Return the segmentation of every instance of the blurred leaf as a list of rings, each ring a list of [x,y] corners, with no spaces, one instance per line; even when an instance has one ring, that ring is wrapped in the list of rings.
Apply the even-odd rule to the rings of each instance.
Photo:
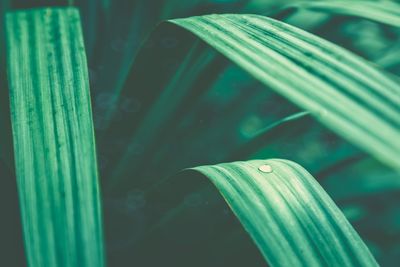
[[[105,20],[101,20],[97,30],[99,34],[97,41],[97,45],[91,55],[89,63],[91,69],[92,83],[92,90],[94,97],[100,96],[106,94],[112,99],[120,92],[129,73],[130,68],[141,46],[153,29],[162,21],[168,19],[213,13],[236,13],[249,12],[261,14],[275,10],[276,7],[281,5],[272,0],[264,0],[256,6],[249,4],[253,1],[247,0],[230,0],[226,1],[204,0],[181,1],[173,0],[168,0],[164,1],[160,0],[147,1],[143,0],[136,0],[132,1],[111,1],[108,6],[103,4],[106,15]],[[98,110],[97,113],[99,118],[95,118],[95,125],[99,125],[100,129],[104,123],[104,117],[108,118],[108,112],[104,110]],[[288,0],[287,3],[294,0]]]
[[[242,159],[285,157],[305,165],[323,184],[334,199],[346,202],[345,211],[353,223],[366,214],[375,215],[363,211],[374,205],[374,195],[396,190],[399,186],[397,156],[399,148],[395,142],[399,137],[399,84],[395,77],[392,81],[360,59],[319,39],[273,21],[250,16],[236,17],[232,15],[185,19],[172,23],[165,23],[144,43],[144,38],[160,20],[212,13],[243,13],[272,14],[283,5],[298,1],[251,0],[141,1],[111,1],[107,0],[57,1],[40,0],[30,1],[13,0],[11,7],[24,8],[45,5],[63,5],[72,4],[80,8],[87,54],[90,62],[90,81],[94,104],[99,150],[100,168],[105,179],[125,191],[134,190],[121,205],[106,197],[110,251],[116,266],[124,265],[127,258],[118,257],[126,252],[130,259],[153,256],[146,254],[140,255],[141,246],[132,248],[131,241],[121,244],[121,239],[140,236],[156,208],[136,208],[132,202],[142,206],[144,201],[142,191],[161,181],[172,182],[168,176],[183,167]],[[312,31],[375,62],[393,72],[398,71],[398,5],[380,1],[309,1],[298,5],[300,26],[308,25]],[[254,266],[263,266],[247,239],[235,229],[226,236],[222,234],[204,235],[198,255],[213,255],[215,266],[242,266],[251,261]],[[383,262],[391,262],[398,236],[390,236],[389,230],[395,227],[397,211],[386,211],[384,219],[365,221],[362,236]],[[181,233],[186,221],[182,220],[177,228],[178,234],[165,243],[149,244],[150,248],[164,248],[164,256],[153,260],[165,263],[176,253],[191,259],[193,246],[176,246],[182,250],[168,255],[167,251],[173,251],[176,239],[202,237],[202,231],[197,228]],[[3,90],[0,98],[2,146],[0,151],[11,167],[10,137],[7,90]],[[357,149],[317,123],[309,116],[300,114],[312,114],[336,132],[396,169],[392,170],[372,160]],[[215,230],[212,214],[193,209],[190,218]],[[186,202],[193,203],[209,194],[194,187]],[[173,24],[178,23],[202,36],[205,42]],[[134,211],[123,218],[114,215],[122,210],[121,206]],[[301,109],[284,99],[280,94],[298,105]],[[364,111],[364,116],[356,117],[358,110]],[[340,114],[329,112],[336,107]],[[373,23],[359,18],[366,18],[379,23]],[[312,106],[317,97],[319,106]],[[211,50],[206,42],[218,49]],[[228,228],[223,220],[221,229]],[[229,59],[239,65],[233,67]],[[387,230],[380,238],[375,236]],[[275,91],[265,90],[266,85]],[[174,232],[169,227],[166,232]],[[111,124],[109,114],[113,115]]]
[[[248,71],[261,81],[303,108],[309,111],[319,120],[331,129],[393,167],[400,170],[400,162],[395,158],[400,148],[395,140],[400,139],[400,91],[397,83],[378,70],[370,67],[368,63],[346,51],[312,35],[278,21],[253,15],[225,15],[219,16],[215,15],[177,20],[173,22],[191,31],[215,48]]]
[[[281,22],[275,20],[254,15],[212,15],[170,21],[192,32],[249,73],[261,82],[309,112],[319,121],[338,134],[394,168],[400,170],[400,164],[396,157],[400,148],[399,143],[394,140],[400,140],[400,96],[398,84],[383,73],[355,55],[322,39]],[[121,107],[121,103],[128,97],[142,98],[142,109],[134,114],[119,117],[120,125],[126,124],[129,118],[130,129],[111,126],[108,136],[118,135],[120,131],[130,138],[130,146],[146,146],[154,140],[157,133],[162,133],[172,116],[182,117],[202,92],[206,92],[212,83],[213,75],[206,71],[211,65],[218,66],[213,55],[208,52],[203,43],[196,43],[196,39],[176,29],[168,23],[159,28],[143,49],[132,69],[131,74],[120,97],[120,105],[113,105],[114,110]],[[140,159],[132,160],[133,153],[129,149],[114,171],[114,182],[127,176],[130,171],[144,164]],[[174,60],[167,70],[165,66],[154,67],[157,60],[164,62],[163,54],[168,50],[167,60]],[[169,49],[160,49],[155,53],[156,48],[162,47],[166,37],[175,41]],[[132,127],[137,124],[137,127],[129,137]],[[193,89],[197,82],[200,92]],[[221,71],[217,69],[213,71],[214,75]],[[176,105],[185,101],[183,106]]]
[[[27,259],[29,266],[103,266],[103,254],[102,223],[97,175],[96,157],[92,121],[86,61],[78,11],[74,8],[54,9],[47,8],[7,13],[6,27],[9,82],[17,178]]]
[[[397,27],[400,27],[400,5],[394,2],[388,1],[338,1],[333,1],[301,2],[289,5],[283,9],[291,8],[306,9],[311,11],[324,12],[331,15],[336,14],[353,16],[360,17]]]
[[[340,200],[336,202],[351,223],[367,245],[381,266],[397,266],[398,258],[400,230],[399,217],[400,219],[400,212],[398,205],[400,198],[398,192],[392,191],[387,191],[360,197],[355,196],[348,199]],[[346,184],[343,184],[342,189],[346,187]]]
[[[246,155],[253,153],[258,150],[265,145],[265,140],[272,139],[274,134],[278,135],[286,131],[283,128],[288,126],[293,127],[293,124],[287,123],[294,121],[300,121],[300,123],[304,123],[304,118],[310,114],[309,112],[299,112],[294,114],[277,121],[270,125],[261,129],[256,132],[251,136],[249,141],[245,144],[232,153],[232,158],[246,157]]]
[[[339,200],[345,200],[362,197],[367,198],[367,197],[379,194],[393,192],[400,192],[400,174],[392,169],[386,168],[374,159],[368,158],[363,158],[363,159],[343,167],[339,168],[331,169],[329,175],[320,173],[318,177],[325,176],[322,182],[323,187],[327,190],[334,199]]]
[[[399,66],[398,45],[400,37],[399,33],[400,17],[400,5],[392,1],[342,1],[338,1],[298,2],[283,6],[278,12],[270,14],[274,17],[280,19],[290,24],[304,29],[345,48],[377,64],[385,69],[398,75],[399,73]]]

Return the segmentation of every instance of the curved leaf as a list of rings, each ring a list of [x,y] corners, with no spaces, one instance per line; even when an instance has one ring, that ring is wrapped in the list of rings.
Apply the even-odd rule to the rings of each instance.
[[[400,118],[400,90],[397,82],[380,70],[361,58],[323,39],[282,22],[256,15],[226,15],[213,15],[174,20],[160,25],[142,48],[131,69],[129,78],[119,96],[119,103],[112,105],[121,111],[126,100],[139,100],[141,105],[140,111],[131,113],[119,112],[114,114],[114,122],[100,139],[106,141],[117,136],[129,144],[127,149],[114,146],[101,151],[112,161],[106,174],[114,184],[124,179],[134,172],[144,172],[149,176],[147,168],[150,156],[154,158],[154,153],[158,153],[162,138],[169,138],[165,142],[174,142],[176,131],[164,132],[167,126],[174,129],[181,126],[189,109],[198,104],[211,89],[218,86],[215,82],[225,62],[210,52],[209,48],[223,55],[264,85],[306,111],[331,130],[394,169],[400,170],[400,162],[396,159],[400,148]],[[202,116],[208,120],[225,124],[226,120],[221,113]],[[258,97],[254,91],[259,87],[243,91],[239,99]],[[173,172],[196,163],[211,164],[208,160],[198,160],[174,167]],[[216,92],[224,95],[237,94],[236,89],[228,84],[226,89]],[[244,109],[247,104],[244,100],[231,106],[231,111]],[[291,112],[285,116],[298,111],[292,108],[290,103],[279,100]],[[225,153],[231,148],[218,143],[219,148]],[[174,40],[172,45],[165,48],[165,39]],[[232,125],[239,122],[231,119],[229,131],[236,130]],[[278,153],[275,157],[288,157]],[[185,148],[186,152],[190,158],[190,150]],[[276,103],[271,105],[273,109],[278,107]],[[268,98],[258,100],[268,102]],[[217,158],[219,162],[227,160]]]
[[[310,111],[316,118],[332,130],[394,168],[400,171],[400,163],[397,159],[400,145],[396,140],[400,140],[400,94],[399,85],[383,73],[353,54],[322,39],[279,21],[255,15],[212,15],[173,20],[171,22],[189,30],[247,71],[263,83],[306,110]]]
[[[253,239],[268,262],[273,266],[378,266],[365,245],[341,212],[334,203],[309,173],[299,165],[290,161],[275,159],[273,160],[257,160],[245,162],[238,162],[192,168],[211,180],[219,190],[229,205]]]

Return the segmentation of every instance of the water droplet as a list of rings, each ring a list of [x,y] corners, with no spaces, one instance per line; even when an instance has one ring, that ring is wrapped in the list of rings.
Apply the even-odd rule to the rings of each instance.
[[[273,171],[271,166],[267,164],[263,164],[265,165],[261,165],[258,169],[260,171],[264,173],[272,173]]]

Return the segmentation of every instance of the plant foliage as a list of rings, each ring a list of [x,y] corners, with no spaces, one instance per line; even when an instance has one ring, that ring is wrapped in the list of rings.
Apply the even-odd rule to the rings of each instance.
[[[17,242],[4,255],[2,265],[21,266],[25,255],[28,266],[106,266],[127,266],[300,266],[377,266],[377,261],[385,266],[397,266],[399,245],[398,210],[400,132],[399,45],[400,7],[395,1],[301,1],[245,0],[225,1],[203,0],[183,2],[174,0],[161,1],[29,1],[0,1],[0,16],[4,17],[5,41],[0,43],[0,84],[3,89],[0,95],[0,175],[4,181],[1,194],[10,205],[2,230],[21,219],[25,252],[21,252],[18,224],[11,235],[5,234],[2,243]],[[18,184],[19,205],[16,198],[14,178]],[[21,218],[16,215],[19,206]]]

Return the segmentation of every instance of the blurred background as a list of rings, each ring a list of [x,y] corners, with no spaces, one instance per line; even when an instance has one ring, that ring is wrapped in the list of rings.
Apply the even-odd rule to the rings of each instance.
[[[274,0],[82,0],[70,1],[0,0],[0,17],[9,10],[50,6],[74,6],[80,9],[88,62],[93,113],[97,140],[98,162],[102,186],[108,266],[157,266],[160,262],[167,266],[183,266],[185,257],[197,258],[200,266],[242,266],[249,262],[254,266],[265,266],[261,256],[217,193],[209,184],[198,182],[186,184],[178,192],[162,181],[181,178],[168,178],[183,168],[229,161],[270,158],[285,158],[299,163],[312,173],[345,214],[382,266],[397,266],[400,261],[400,178],[398,174],[333,133],[294,105],[259,82],[190,34],[164,23],[157,31],[156,26],[168,19],[215,13],[250,13],[270,16],[315,34],[355,53],[387,72],[397,80],[400,73],[400,28],[357,16],[344,15],[339,12],[316,11],[293,4],[308,1]],[[2,22],[0,49],[0,138],[1,216],[1,264],[5,266],[24,266],[23,244],[20,226],[9,116],[3,26]],[[297,117],[289,122],[274,125],[291,116]],[[176,212],[177,202],[181,208]]]

